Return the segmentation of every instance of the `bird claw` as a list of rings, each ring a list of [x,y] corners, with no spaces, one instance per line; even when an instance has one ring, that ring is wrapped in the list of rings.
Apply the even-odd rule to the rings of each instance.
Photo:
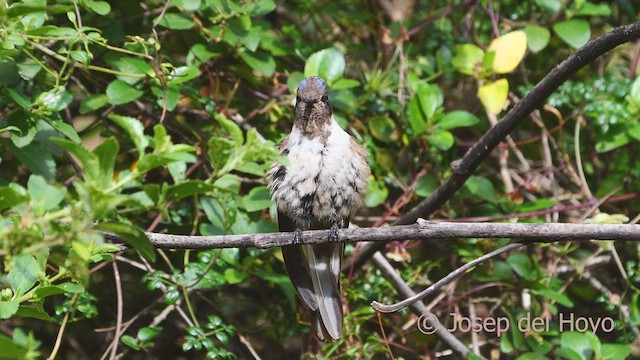
[[[301,228],[296,228],[294,232],[294,236],[292,244],[296,245],[302,243],[302,232]]]
[[[337,223],[335,223],[331,226],[328,240],[330,242],[338,242],[339,238],[338,237],[339,228]]]

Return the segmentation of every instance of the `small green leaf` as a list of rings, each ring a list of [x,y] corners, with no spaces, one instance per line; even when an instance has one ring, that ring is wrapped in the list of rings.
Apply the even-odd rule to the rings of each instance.
[[[243,272],[239,272],[238,270],[232,268],[228,268],[224,271],[224,275],[226,280],[229,284],[237,284],[242,282],[247,278],[247,274]]]
[[[198,76],[200,72],[198,68],[194,66],[181,66],[173,69],[169,75],[170,84],[172,85],[179,84],[190,81]]]
[[[100,177],[99,161],[97,156],[89,151],[82,145],[66,139],[60,138],[53,138],[50,140],[67,150],[79,160],[81,164],[85,180],[90,182],[97,181]]]
[[[315,76],[319,76],[325,80],[330,85],[331,85],[343,76],[346,65],[344,55],[336,48],[332,47],[318,51],[310,56],[305,64],[304,75],[306,77]]]
[[[596,358],[604,360],[623,360],[628,358],[632,351],[630,345],[616,344],[603,344],[599,356]]]
[[[101,108],[109,104],[109,98],[104,94],[98,94],[94,95],[91,95],[83,99],[80,105],[79,112],[83,115]]]
[[[249,194],[243,197],[243,204],[245,209],[249,212],[253,212],[263,210],[269,208],[271,204],[271,200],[269,190],[264,186],[253,187],[249,193]]]
[[[494,203],[497,201],[493,184],[485,177],[475,176],[471,176],[465,183],[464,187],[473,195],[490,202]]]
[[[54,186],[47,184],[45,179],[41,176],[37,175],[31,175],[28,180],[27,187],[30,200],[30,205],[36,214],[42,216],[48,211],[57,208],[58,204],[64,199],[64,194],[61,190]]]
[[[155,248],[145,234],[143,230],[136,226],[128,224],[111,222],[97,224],[96,229],[116,234],[123,240],[141,253],[144,257],[152,262],[154,262],[156,258]]]
[[[590,40],[591,34],[590,26],[587,21],[580,19],[574,19],[567,21],[554,23],[553,28],[556,34],[567,44],[576,49],[582,47]]]
[[[546,28],[541,26],[535,25],[529,25],[525,26],[524,30],[526,34],[528,47],[531,51],[535,53],[540,51],[544,49],[548,45],[550,38],[550,31]]]
[[[372,118],[369,123],[369,130],[373,137],[386,143],[396,142],[399,138],[399,135],[394,122],[389,116],[385,115],[380,115]]]
[[[534,273],[533,266],[531,261],[527,255],[523,253],[514,253],[507,258],[507,262],[512,268],[519,276],[529,280],[535,279],[536,275]]]
[[[144,327],[139,330],[138,329],[137,338],[142,342],[148,342],[153,340],[162,332],[163,328],[161,327]]]
[[[15,186],[8,186],[0,187],[0,212],[6,209],[17,205],[27,200],[27,198],[25,193],[22,192],[25,190],[19,191],[20,186],[16,184]]]
[[[42,268],[34,256],[26,254],[20,254],[13,257],[13,261],[12,268],[7,276],[7,280],[16,297],[20,297],[23,295],[35,285],[39,278],[39,274],[42,270]],[[6,305],[11,307],[14,305]]]
[[[388,190],[385,186],[378,183],[373,178],[369,178],[369,183],[368,190],[365,196],[364,202],[365,206],[372,208],[377,206],[384,202],[387,198],[389,194]]]
[[[599,4],[595,4],[588,1],[580,2],[581,4],[576,6],[578,8],[577,15],[586,16],[599,16],[606,17],[611,16],[612,12],[610,4],[603,3]]]
[[[451,61],[451,65],[460,72],[467,75],[472,75],[478,71],[480,66],[482,65],[485,52],[474,44],[463,44],[455,46],[455,54]]]
[[[198,194],[206,194],[210,192],[214,189],[213,185],[205,183],[200,180],[190,180],[171,186],[167,192],[167,199],[172,201],[176,201],[186,197]]]
[[[144,92],[140,90],[135,89],[125,82],[119,79],[116,79],[107,86],[106,93],[110,103],[114,105],[119,105],[128,103],[137,99],[142,96]]]
[[[571,309],[574,305],[573,303],[566,295],[550,289],[542,289],[540,290],[536,290],[535,293],[555,301],[561,305]]]
[[[561,347],[571,350],[577,354],[581,360],[586,360],[591,359],[592,353],[592,349],[588,335],[583,333],[573,332],[563,332],[561,335]]]
[[[261,51],[251,52],[243,48],[239,52],[240,57],[253,69],[262,75],[266,77],[270,77],[274,74],[276,66],[275,61],[271,56]]]
[[[86,6],[96,13],[103,16],[108,14],[111,10],[110,4],[108,2],[104,1],[93,1],[89,0],[85,2]]]
[[[436,128],[444,130],[449,130],[462,127],[467,127],[475,125],[479,123],[479,119],[474,115],[468,111],[460,110],[456,110],[446,114],[446,115],[435,124]]]
[[[186,30],[191,28],[194,26],[194,22],[190,19],[181,14],[175,13],[166,13],[158,24],[169,29],[176,30]],[[155,22],[158,19],[154,19]]]
[[[453,146],[455,141],[453,135],[449,131],[443,130],[435,130],[428,138],[429,143],[434,146],[440,150],[448,150]]]
[[[134,118],[126,116],[122,116],[111,114],[108,118],[113,121],[118,125],[125,130],[135,145],[138,152],[138,157],[140,158],[144,155],[144,151],[149,144],[149,140],[144,134],[144,127],[142,123],[138,120]]]
[[[417,195],[423,197],[428,197],[438,188],[438,184],[436,179],[432,174],[427,174],[421,178],[416,184],[414,190]]]
[[[11,300],[13,301],[0,301],[0,319],[8,319],[14,315],[18,310],[19,306],[19,301],[15,300]]]
[[[138,342],[136,339],[129,335],[123,335],[120,339],[121,342],[133,349],[138,351],[141,350],[140,345],[139,347]]]

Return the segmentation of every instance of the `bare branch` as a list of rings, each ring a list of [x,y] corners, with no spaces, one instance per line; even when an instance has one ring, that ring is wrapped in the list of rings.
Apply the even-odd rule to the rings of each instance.
[[[339,234],[339,242],[356,242],[367,241],[380,242],[427,239],[486,238],[513,238],[537,242],[554,242],[566,240],[574,241],[595,239],[602,240],[640,240],[640,225],[622,224],[581,224],[559,223],[462,223],[427,221],[419,219],[417,224],[377,228],[362,228],[340,229]],[[204,236],[193,236],[151,233],[145,233],[155,248],[168,249],[202,249],[254,247],[263,249],[294,244],[293,233],[289,232],[274,233]],[[330,230],[314,230],[302,232],[302,244],[318,244],[327,242]],[[103,233],[105,237],[112,240],[121,241],[116,235]]]

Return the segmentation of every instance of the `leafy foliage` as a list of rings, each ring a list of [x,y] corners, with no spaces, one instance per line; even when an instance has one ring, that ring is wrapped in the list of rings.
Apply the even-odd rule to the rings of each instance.
[[[348,308],[343,339],[320,345],[310,336],[307,314],[300,312],[278,250],[234,249],[200,251],[156,251],[143,232],[214,235],[276,231],[275,212],[262,176],[278,156],[275,144],[290,130],[296,85],[304,76],[320,75],[328,81],[336,120],[367,148],[373,172],[362,213],[352,220],[364,226],[387,224],[432,193],[450,173],[450,165],[535,84],[574,50],[612,27],[638,20],[637,6],[625,0],[610,4],[587,1],[463,2],[364,1],[276,3],[272,0],[231,1],[173,0],[168,2],[0,0],[0,317],[7,325],[0,329],[0,358],[39,358],[53,352],[96,358],[117,346],[117,353],[128,358],[199,356],[210,358],[248,358],[253,350],[265,358],[310,356],[320,350],[323,358],[377,358],[390,350],[399,358],[433,355],[437,339],[404,325],[415,317],[408,311],[379,319],[369,306],[371,301],[391,302],[400,299],[380,270],[370,265],[348,272],[343,279]],[[471,220],[629,222],[638,212],[640,82],[637,50],[624,45],[566,83],[500,149],[435,216]],[[640,260],[635,243],[574,243],[544,244],[488,262],[461,278],[433,310],[445,324],[459,321],[460,316],[507,317],[512,325],[527,316],[547,318],[549,327],[539,331],[481,332],[484,356],[497,348],[509,358],[623,359],[638,347],[637,329],[640,323]],[[460,265],[504,244],[507,240],[463,239],[449,243],[391,243],[385,253],[413,289],[422,289]],[[559,316],[567,313],[615,321],[614,330],[595,332],[561,331]],[[133,249],[125,252],[104,238],[107,233],[115,234]],[[119,325],[120,339],[107,340],[93,330],[112,329]],[[472,334],[460,330],[453,335],[467,344]],[[599,214],[591,213],[599,198]]]

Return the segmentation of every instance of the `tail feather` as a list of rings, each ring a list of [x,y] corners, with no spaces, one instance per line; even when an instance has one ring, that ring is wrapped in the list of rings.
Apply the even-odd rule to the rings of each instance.
[[[321,322],[328,335],[334,340],[339,338],[342,331],[343,321],[343,315],[340,294],[339,277],[340,265],[344,244],[320,244],[318,245],[307,245],[305,247],[311,278]]]
[[[309,275],[310,271],[304,254],[301,247],[296,245],[282,247],[282,253],[286,268],[293,285],[304,302],[313,311],[317,311],[318,307],[312,281]]]

